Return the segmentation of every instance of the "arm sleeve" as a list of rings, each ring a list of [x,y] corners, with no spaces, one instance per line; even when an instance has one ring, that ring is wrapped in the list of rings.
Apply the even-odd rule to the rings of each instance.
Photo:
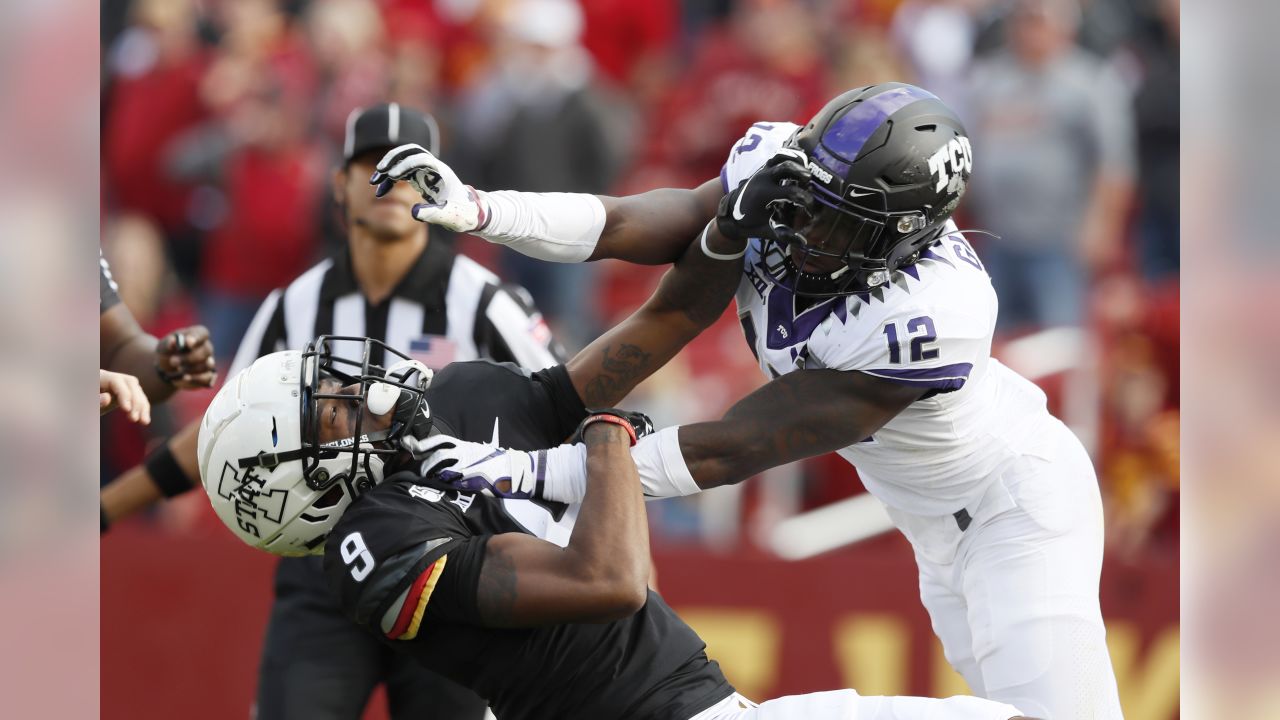
[[[475,324],[475,343],[481,354],[500,362],[511,362],[531,370],[541,370],[564,360],[564,353],[555,341],[547,324],[527,291],[518,285],[495,286],[491,285],[482,293]]]
[[[109,265],[100,249],[100,314],[106,312],[120,302],[118,294],[118,287],[111,273]]]
[[[284,349],[282,342],[285,336],[284,316],[282,298],[283,292],[278,289],[270,293],[258,310],[246,331],[226,376],[230,378],[262,356]]]

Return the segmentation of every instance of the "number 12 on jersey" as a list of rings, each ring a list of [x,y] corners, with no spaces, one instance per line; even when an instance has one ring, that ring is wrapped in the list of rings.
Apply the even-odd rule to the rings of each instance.
[[[920,316],[908,320],[906,324],[906,332],[912,336],[910,342],[910,362],[917,362],[935,359],[939,356],[939,349],[927,346],[936,341],[937,337],[933,321],[929,316]],[[902,356],[897,322],[889,322],[884,326],[883,331],[888,344],[889,362],[893,364],[902,364]]]

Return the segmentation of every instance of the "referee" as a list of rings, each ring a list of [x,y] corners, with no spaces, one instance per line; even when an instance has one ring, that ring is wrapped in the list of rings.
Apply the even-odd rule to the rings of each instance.
[[[439,240],[429,241],[428,226],[413,219],[410,209],[422,200],[409,184],[403,183],[379,200],[367,180],[385,151],[408,142],[436,150],[439,132],[432,117],[391,103],[353,112],[348,119],[342,166],[333,173],[333,193],[346,221],[347,250],[323,261],[265,299],[245,334],[227,378],[263,355],[283,349],[299,349],[321,334],[369,336],[405,351],[436,370],[452,361],[489,358],[537,370],[559,362],[549,331],[524,289],[501,286],[497,277]],[[344,616],[327,588],[319,557],[283,558],[277,568],[274,602],[261,661],[256,716],[260,720],[303,718],[319,720],[358,720],[375,685],[385,681],[393,720],[480,719],[486,714],[483,700],[388,649]],[[199,423],[193,423],[136,468],[103,491],[104,512],[112,520],[197,484],[196,441]]]

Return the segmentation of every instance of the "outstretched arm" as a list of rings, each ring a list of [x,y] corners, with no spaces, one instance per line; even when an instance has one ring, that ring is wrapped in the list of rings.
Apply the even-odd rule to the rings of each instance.
[[[802,370],[779,377],[740,401],[717,421],[665,428],[641,439],[632,452],[645,496],[664,497],[686,495],[714,487],[740,482],[766,469],[838,449],[866,439],[918,398],[928,389],[884,380],[856,371]],[[538,497],[561,502],[581,502],[586,488],[585,451],[582,445],[563,445],[537,454],[509,449],[496,456],[492,447],[456,441],[449,448],[434,450],[427,460],[433,465],[450,460],[466,471],[448,481],[461,489],[487,488],[493,494],[518,497]],[[474,457],[485,457],[483,462],[470,462]]]
[[[716,213],[717,205],[723,194],[720,180],[713,179],[692,190],[664,188],[636,195],[620,197],[599,196],[605,211],[605,224],[598,242],[588,260],[617,259],[637,264],[654,265],[675,262],[689,246],[689,242]]]
[[[470,233],[538,259],[556,262],[579,262],[609,258],[641,264],[666,264],[677,260],[691,239],[714,214],[724,190],[719,179],[711,179],[695,189],[663,189],[619,198],[576,193],[532,193],[500,190],[486,193],[464,184],[451,168],[422,147],[412,144],[394,148],[380,161],[370,183],[378,186],[377,195],[385,195],[396,181],[410,182],[426,201],[413,207],[413,216],[420,221],[437,224],[457,232]]]

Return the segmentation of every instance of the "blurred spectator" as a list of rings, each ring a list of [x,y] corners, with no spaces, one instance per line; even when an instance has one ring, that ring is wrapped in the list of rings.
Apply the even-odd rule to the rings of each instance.
[[[458,113],[458,128],[476,170],[477,186],[527,191],[601,193],[609,189],[617,170],[619,149],[609,145],[608,117],[594,84],[592,60],[579,43],[583,25],[582,10],[572,0],[519,0],[508,5],[497,26],[495,53],[488,75],[463,94]],[[592,310],[592,268],[581,265],[550,265],[513,253],[503,253],[503,267],[512,279],[528,288],[560,332],[569,336],[566,341],[577,347],[593,336],[599,321]]]
[[[199,225],[209,233],[201,259],[199,296],[201,316],[206,318],[216,346],[226,352],[237,345],[260,302],[268,293],[304,269],[319,250],[314,225],[325,165],[309,138],[308,124],[320,86],[317,63],[329,56],[317,58],[279,0],[225,0],[215,7],[221,34],[217,53],[202,81],[201,94],[217,119],[186,139],[177,161],[183,173],[206,181],[199,194]]]
[[[175,177],[172,163],[174,150],[182,135],[206,120],[207,112],[198,92],[210,59],[196,36],[196,8],[193,0],[137,0],[129,10],[130,24],[109,48],[104,64],[111,85],[104,91],[105,109],[102,136],[104,187],[106,199],[116,213],[139,215],[139,222],[155,223],[166,238],[177,270],[188,281],[195,275],[199,249],[190,218],[193,184]]]
[[[971,85],[969,126],[978,167],[966,204],[976,226],[1000,236],[984,243],[983,258],[1001,299],[1001,327],[1080,324],[1090,273],[1111,266],[1120,255],[1134,173],[1131,102],[1116,74],[1072,43],[1080,12],[1073,0],[1016,0],[1010,20],[1009,47],[976,64]]]
[[[225,198],[225,216],[211,233],[205,251],[202,270],[201,312],[212,332],[217,348],[236,347],[263,297],[305,269],[320,249],[315,241],[318,192],[325,165],[305,136],[306,108],[299,99],[285,91],[269,76],[261,77],[254,96],[240,99],[228,127],[234,149],[223,161],[221,188]]]
[[[315,0],[307,7],[305,20],[310,52],[314,59],[319,79],[317,95],[310,101],[313,107],[312,120],[324,146],[336,147],[344,135],[346,119],[354,108],[372,105],[386,99],[389,80],[388,58],[380,51],[385,38],[382,17],[374,0]]]
[[[692,187],[718,175],[728,149],[755,121],[768,120],[805,122],[829,98],[822,44],[815,41],[820,29],[808,5],[798,0],[746,0],[736,5],[727,27],[710,28],[700,40],[691,67],[684,73],[650,121],[636,174],[628,181],[627,192],[660,186]]]
[[[1107,511],[1107,542],[1114,549],[1131,558],[1154,543],[1166,548],[1176,545],[1178,533],[1179,457],[1179,298],[1176,284],[1156,291],[1143,286],[1135,277],[1115,276],[1098,287],[1099,337],[1103,349],[1102,378],[1102,432],[1099,462]]]
[[[833,97],[853,88],[887,82],[915,82],[908,60],[901,51],[899,46],[887,32],[874,26],[849,31],[836,42],[835,64],[829,77],[827,97]]]
[[[1139,41],[1135,54],[1141,74],[1135,98],[1139,165],[1138,264],[1146,279],[1153,282],[1177,277],[1180,264],[1179,177],[1180,137],[1179,86],[1179,0],[1156,0],[1156,21]]]
[[[972,60],[977,31],[976,22],[971,9],[976,0],[906,0],[898,9],[892,24],[893,37],[901,47],[914,72],[915,83],[928,89],[964,116],[967,109],[964,83]]]
[[[625,90],[632,100],[644,106],[653,101],[666,86],[673,69],[673,52],[676,33],[677,9],[675,0],[651,0],[641,3],[624,0],[582,0],[585,28],[582,45],[591,53],[603,77]]]

